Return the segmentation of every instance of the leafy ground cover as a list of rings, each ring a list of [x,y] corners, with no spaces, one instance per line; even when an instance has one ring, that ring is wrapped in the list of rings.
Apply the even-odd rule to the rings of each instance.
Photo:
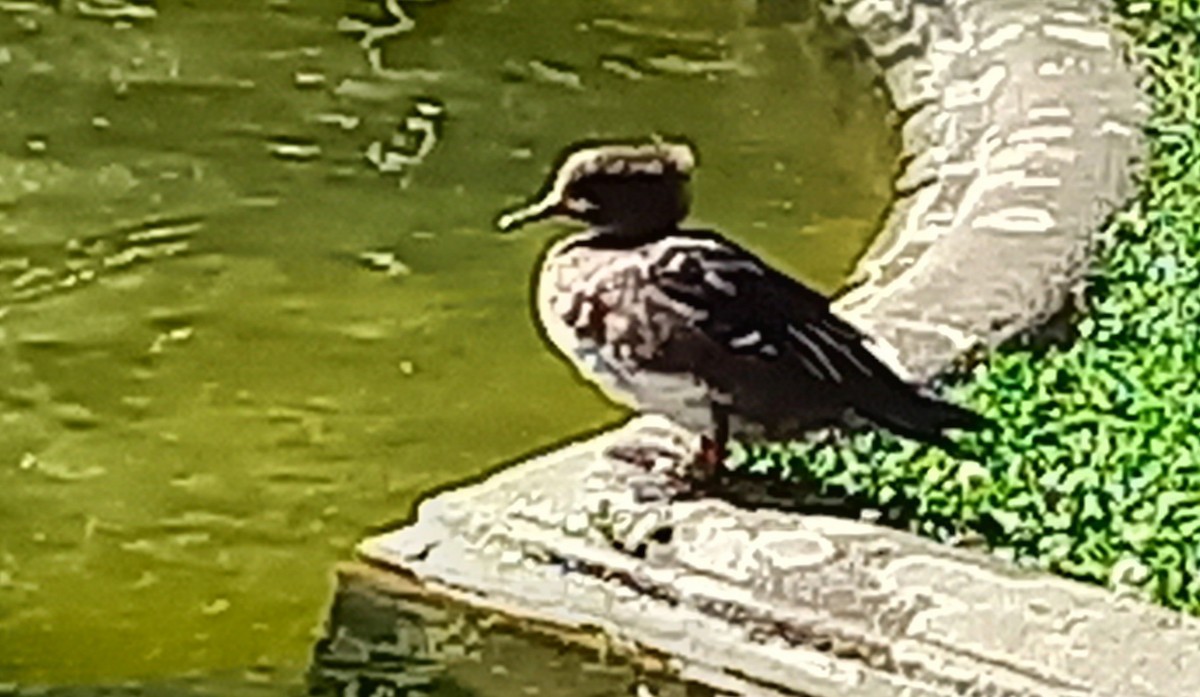
[[[1122,26],[1132,38],[1132,56],[1143,68],[1154,112],[1147,129],[1149,152],[1140,193],[1101,231],[1099,256],[1089,282],[1089,310],[1078,326],[1080,339],[1068,348],[1005,347],[944,388],[949,398],[974,407],[995,421],[998,428],[963,443],[966,451],[982,454],[964,458],[871,431],[834,443],[781,446],[752,452],[748,468],[819,483],[822,494],[869,501],[919,532],[940,539],[976,538],[1012,559],[1093,583],[1131,588],[1167,606],[1200,614],[1200,33],[1200,0],[1121,1],[1117,9]]]

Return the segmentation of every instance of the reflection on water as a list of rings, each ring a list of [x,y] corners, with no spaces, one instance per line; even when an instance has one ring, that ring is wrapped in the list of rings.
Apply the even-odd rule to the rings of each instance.
[[[379,572],[351,566],[341,575],[323,637],[317,642],[308,679],[309,694],[324,697],[348,695],[426,695],[444,697],[533,694],[560,695],[627,695],[665,697],[711,697],[714,693],[703,686],[674,682],[666,675],[667,667],[659,658],[642,657],[636,662],[591,636],[581,635],[570,642],[534,632],[518,632],[497,618],[450,602],[442,602],[405,588],[405,582],[391,583],[379,579]]]
[[[684,134],[700,147],[696,218],[727,230],[748,246],[829,291],[847,271],[886,203],[893,145],[867,76],[801,26],[759,21],[750,4],[717,0],[456,0],[399,4],[348,0],[0,1],[0,682],[65,686],[232,675],[250,684],[299,685],[329,597],[331,568],[366,531],[406,515],[418,495],[619,417],[543,347],[527,311],[529,276],[551,230],[504,237],[489,230],[496,213],[531,194],[559,149],[576,139]]]

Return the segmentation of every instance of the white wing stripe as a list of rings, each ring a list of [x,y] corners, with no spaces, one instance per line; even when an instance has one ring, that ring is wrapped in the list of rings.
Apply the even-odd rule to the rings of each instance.
[[[840,342],[829,335],[823,328],[818,325],[814,325],[809,328],[823,339],[825,344],[831,347],[839,352],[857,368],[866,375],[873,375],[872,371],[853,355],[851,351]]]
[[[742,336],[735,337],[728,342],[731,347],[739,349],[755,345],[761,341],[762,335],[757,330],[754,330]]]
[[[811,351],[813,355],[826,369],[827,373],[835,382],[842,382],[842,377],[840,373],[829,360],[819,345],[814,342],[794,327],[789,324],[788,329],[789,333]]]
[[[715,271],[709,270],[704,273],[704,280],[708,285],[725,294],[731,296],[737,296],[738,290],[736,283],[732,283],[724,279]]]

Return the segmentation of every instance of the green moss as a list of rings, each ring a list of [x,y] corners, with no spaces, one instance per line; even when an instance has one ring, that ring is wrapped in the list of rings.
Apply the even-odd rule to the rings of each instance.
[[[1134,58],[1143,65],[1154,112],[1147,130],[1150,152],[1141,193],[1102,230],[1099,261],[1090,279],[1090,310],[1080,324],[1081,339],[1068,349],[1004,348],[944,389],[949,398],[977,409],[999,424],[994,431],[966,437],[959,457],[875,432],[859,434],[839,443],[795,445],[753,452],[751,467],[816,481],[825,493],[866,499],[907,521],[912,529],[941,540],[972,534],[1011,558],[1094,583],[1132,585],[1166,605],[1200,614],[1200,317],[1200,35],[1200,0],[1118,3],[1122,23],[1133,39]]]

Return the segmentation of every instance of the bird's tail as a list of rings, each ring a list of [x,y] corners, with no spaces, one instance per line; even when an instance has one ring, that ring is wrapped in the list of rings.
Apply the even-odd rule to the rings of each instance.
[[[968,409],[920,393],[906,385],[898,390],[893,390],[889,399],[874,402],[869,409],[863,411],[863,416],[899,435],[935,445],[952,452],[958,450],[945,434],[946,430],[979,431],[991,426],[991,422],[982,416]]]

